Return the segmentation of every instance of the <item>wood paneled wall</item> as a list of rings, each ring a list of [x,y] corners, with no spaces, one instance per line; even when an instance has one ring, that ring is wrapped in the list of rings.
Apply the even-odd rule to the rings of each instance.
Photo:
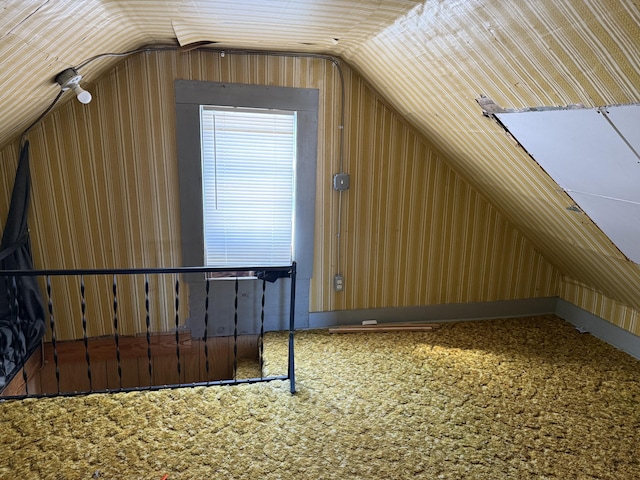
[[[405,116],[444,153],[447,162],[489,200],[565,276],[590,287],[575,298],[583,308],[594,303],[583,298],[597,298],[600,305],[617,305],[621,308],[607,308],[606,318],[617,324],[630,324],[618,315],[622,312],[640,311],[640,265],[630,262],[587,215],[569,208],[575,202],[517,144],[497,123],[483,117],[476,99],[484,94],[506,108],[518,108],[580,104],[591,107],[639,102],[640,98],[640,10],[637,0],[587,0],[506,2],[498,0],[485,0],[481,2],[425,2],[376,35],[371,36],[356,49],[344,56]],[[592,313],[604,312],[599,305]],[[640,334],[638,326],[631,331]]]
[[[560,285],[560,297],[565,300],[626,330],[640,336],[640,312],[634,308],[610,298],[605,294],[571,278],[563,276]]]
[[[212,51],[168,52],[143,53],[128,58],[89,88],[95,100],[85,107],[74,100],[64,104],[28,134],[32,145],[33,194],[31,228],[36,266],[50,268],[99,267],[148,267],[181,265],[173,81],[183,79],[319,88],[320,100],[314,274],[311,287],[311,311],[319,311],[498,300],[558,295],[560,275],[535,249],[529,241],[447,164],[447,159],[389,108],[353,70],[343,64],[345,86],[344,171],[351,174],[352,186],[342,197],[340,265],[336,265],[339,194],[332,189],[332,177],[339,167],[341,92],[337,68],[325,59],[233,54],[221,55]],[[18,148],[14,143],[0,152],[5,193],[0,199],[0,215],[5,218]],[[171,329],[174,316],[170,306],[157,299],[154,331]],[[94,316],[105,321],[91,333],[110,333],[110,301],[96,298],[91,303],[104,305]],[[59,323],[59,338],[79,338],[78,327]],[[331,279],[339,271],[345,276],[345,292],[334,293]],[[133,312],[142,299],[134,298],[129,316],[136,323],[145,316]],[[59,305],[72,309],[75,293],[68,291]],[[157,289],[171,295],[173,281],[159,282]]]

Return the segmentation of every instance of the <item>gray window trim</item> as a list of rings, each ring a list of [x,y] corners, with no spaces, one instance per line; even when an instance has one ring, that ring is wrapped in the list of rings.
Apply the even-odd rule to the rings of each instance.
[[[314,89],[183,80],[175,80],[177,149],[178,161],[183,265],[188,266],[201,266],[204,262],[204,246],[199,111],[200,105],[232,106],[268,108],[297,111],[297,137],[296,196],[294,210],[294,235],[295,241],[293,257],[297,263],[296,304],[296,327],[304,328],[308,327],[309,297],[309,286],[312,275],[314,244],[318,111],[319,91]],[[269,330],[278,330],[287,327],[277,319],[288,307],[284,290],[288,281],[279,281],[268,286],[267,294],[280,299],[267,306],[265,328]],[[194,320],[201,308],[204,278],[194,276],[186,279],[190,284],[190,318],[187,322],[194,336],[201,336],[204,328],[200,321]],[[229,320],[225,318],[216,322],[215,333],[219,335],[229,334]],[[243,280],[242,285],[248,295],[253,295],[257,282]],[[210,286],[222,291],[213,293],[223,295],[230,282],[216,281]],[[241,326],[241,333],[256,333],[256,324]]]

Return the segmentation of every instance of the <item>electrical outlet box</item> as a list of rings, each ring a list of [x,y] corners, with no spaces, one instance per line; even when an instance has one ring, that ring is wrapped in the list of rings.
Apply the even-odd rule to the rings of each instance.
[[[350,185],[350,178],[349,174],[343,173],[339,173],[334,176],[334,190],[341,191],[348,190]]]
[[[344,287],[344,279],[342,275],[338,274],[337,273],[334,277],[334,291],[339,292],[343,291]]]

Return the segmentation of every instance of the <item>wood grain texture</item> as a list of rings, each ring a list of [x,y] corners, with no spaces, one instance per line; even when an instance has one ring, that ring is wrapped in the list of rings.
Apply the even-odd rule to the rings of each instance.
[[[314,269],[310,294],[311,312],[386,307],[499,300],[556,295],[559,273],[510,222],[461,176],[451,169],[442,154],[379,97],[358,74],[343,64],[345,87],[344,170],[352,175],[352,188],[340,200],[330,181],[339,167],[342,87],[336,66],[324,59],[230,54],[223,57],[216,52],[194,51],[186,53],[147,53],[128,57],[93,86],[95,101],[85,107],[74,101],[63,106],[30,133],[34,158],[39,159],[33,169],[33,244],[36,264],[51,267],[175,266],[181,264],[173,81],[180,79],[318,88],[320,95]],[[86,278],[89,336],[111,335],[113,319],[110,278]],[[59,339],[81,338],[77,281],[53,280],[53,298]],[[144,332],[143,278],[117,279],[121,334]],[[174,328],[174,278],[151,278],[151,331],[160,332]],[[337,269],[345,276],[345,292],[335,293],[331,285]],[[179,323],[185,320],[188,293],[181,282]],[[337,257],[337,220],[341,217],[340,264]]]
[[[177,346],[185,353],[191,349],[192,341],[190,332],[183,331],[178,333],[178,340],[174,332],[150,335],[149,344],[145,335],[131,336],[123,336],[119,338],[119,354],[122,359],[128,359],[147,358],[147,347],[151,349],[152,355],[162,356],[175,354]],[[103,337],[88,339],[88,352],[92,360],[101,361],[116,360],[117,350],[114,337]],[[61,341],[56,344],[58,363],[74,362],[85,355],[85,347],[83,342],[75,341]],[[54,362],[54,351],[51,343],[46,343],[45,348],[45,362]]]
[[[113,338],[89,339],[91,378],[91,386],[94,391],[115,390],[125,388],[225,380],[233,378],[234,337],[215,337],[207,340],[208,350],[205,356],[204,341],[191,338],[189,332],[180,332],[180,371],[178,375],[178,360],[176,354],[175,334],[152,335],[151,348],[152,354],[150,375],[146,336],[124,337],[120,344],[120,363],[117,362]],[[89,381],[84,342],[80,340],[58,342],[56,348],[58,355],[57,365],[60,378],[59,386],[60,392],[89,391]],[[46,343],[43,348],[44,354],[39,350],[31,356],[26,365],[29,381],[29,393],[58,393],[58,384],[55,373],[56,367],[51,343]],[[254,335],[242,335],[237,338],[237,361],[249,361],[258,365],[258,337]],[[24,383],[20,372],[0,396],[25,394]]]

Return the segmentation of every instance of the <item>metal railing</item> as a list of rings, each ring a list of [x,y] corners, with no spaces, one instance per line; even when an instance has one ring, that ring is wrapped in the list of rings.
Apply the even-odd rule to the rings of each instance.
[[[15,330],[25,328],[21,295],[15,287],[17,278],[26,276],[37,277],[45,293],[43,297],[45,314],[47,349],[41,353],[43,365],[48,358],[52,365],[47,371],[41,370],[40,375],[51,375],[47,379],[53,391],[29,392],[29,374],[26,367],[21,368],[24,392],[2,396],[0,400],[34,397],[69,396],[91,393],[104,393],[149,390],[193,386],[226,385],[263,382],[275,380],[289,380],[291,393],[295,393],[294,327],[296,265],[287,266],[218,268],[202,267],[112,269],[37,270],[31,271],[2,271],[0,277],[7,279],[7,295],[12,303]],[[229,279],[235,281],[235,297],[228,299],[233,316],[232,378],[210,379],[210,368],[214,360],[209,345],[215,336],[215,326],[211,323],[210,301],[212,294],[210,287],[212,280],[204,280],[205,295],[204,312],[190,312],[191,317],[199,314],[204,324],[204,335],[196,339],[201,347],[198,353],[204,377],[183,381],[185,354],[191,344],[191,337],[184,327],[185,294],[180,290],[185,277],[194,274],[205,276],[213,272],[259,272],[257,281],[262,283],[261,297],[255,310],[260,311],[257,344],[260,375],[252,378],[237,378],[239,333],[239,308],[246,299],[239,295],[239,280],[237,276]],[[264,351],[266,283],[268,275],[272,278],[290,277],[288,333],[288,362],[286,375],[263,376]],[[71,325],[81,333],[81,338],[74,339],[75,350],[83,349],[87,388],[68,391],[61,387],[61,363],[68,350],[69,342],[61,342],[58,333],[62,314],[66,326]],[[109,296],[109,322],[112,332],[108,335],[91,336],[90,331],[100,331],[92,326],[95,315],[88,315],[88,284],[91,278],[92,287],[99,285],[91,295]],[[172,328],[159,334],[152,327],[152,304],[155,300],[150,288],[152,276],[165,279],[162,285],[152,284],[157,291],[170,291],[172,298],[164,298],[164,306],[172,304],[172,308],[161,308],[165,317],[170,315]],[[138,364],[146,363],[144,368],[148,377],[144,385],[123,385],[123,365],[126,348],[136,342]],[[176,360],[171,360],[178,381],[159,384],[154,383],[154,355],[167,355],[168,349],[172,349]],[[96,354],[100,361],[115,362],[115,370],[111,374],[115,388],[100,388],[95,378],[95,368]],[[56,309],[54,279],[64,279],[60,286],[68,300],[62,309]],[[125,317],[131,317],[130,308],[138,309],[139,329],[122,321],[122,304],[130,311]],[[103,315],[105,301],[102,297]],[[165,318],[164,325],[170,320]],[[69,303],[75,304],[71,309]]]

